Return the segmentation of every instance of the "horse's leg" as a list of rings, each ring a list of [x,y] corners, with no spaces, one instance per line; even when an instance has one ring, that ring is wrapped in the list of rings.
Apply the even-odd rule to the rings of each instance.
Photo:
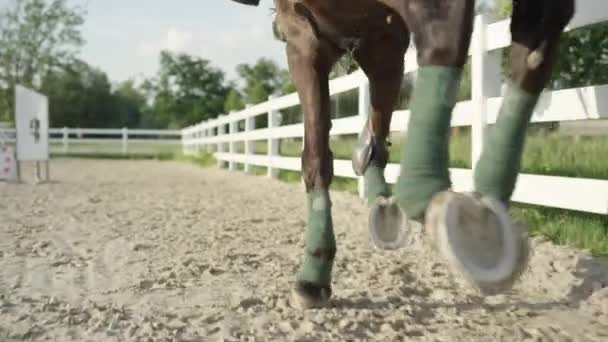
[[[419,51],[418,60],[420,66],[414,88],[410,108],[411,113],[406,140],[402,148],[401,173],[398,180],[396,193],[399,204],[408,218],[415,220],[424,220],[425,230],[450,266],[476,287],[484,293],[496,293],[510,287],[523,269],[528,257],[527,240],[518,227],[513,225],[506,209],[487,197],[478,198],[469,194],[461,194],[449,191],[451,184],[448,167],[449,158],[448,151],[450,121],[472,33],[474,0],[405,0],[404,12],[408,26],[414,33],[415,41]]]
[[[330,110],[330,100],[328,76],[332,66],[338,58],[338,52],[319,41],[304,47],[287,41],[288,66],[299,96],[304,118],[304,148],[302,156],[303,176],[308,199],[308,218],[306,234],[306,253],[301,270],[298,274],[293,298],[304,308],[315,307],[325,304],[331,296],[331,275],[336,249],[336,244],[332,222],[329,189],[333,175],[333,158],[329,144],[329,133],[331,125]]]
[[[402,234],[405,222],[398,207],[391,197],[391,193],[384,176],[384,171],[389,159],[388,138],[392,116],[398,101],[404,69],[403,60],[405,52],[409,44],[409,35],[405,29],[402,37],[388,37],[382,40],[365,41],[355,52],[354,56],[358,63],[369,79],[370,91],[371,114],[366,122],[357,144],[353,151],[353,168],[357,175],[363,175],[365,180],[365,192],[370,210],[370,214],[368,223],[372,241],[377,247],[384,249],[391,249],[400,247],[402,243],[401,238],[406,236]]]
[[[366,122],[362,132],[359,137],[358,145],[353,152],[353,167],[356,173],[365,177],[366,183],[366,194],[369,204],[373,204],[378,196],[387,197],[391,195],[384,178],[384,170],[389,158],[388,144],[387,139],[389,134],[392,115],[398,101],[403,75],[403,60],[406,49],[410,39],[406,36],[401,42],[396,38],[377,41],[366,41],[354,54],[355,59],[368,78],[370,87],[371,115]],[[388,49],[387,46],[397,46],[399,49]]]
[[[498,117],[494,134],[488,141],[475,170],[475,187],[477,191],[490,195],[507,204],[515,188],[521,162],[528,124],[541,92],[545,86],[558,53],[558,43],[563,30],[573,15],[574,9],[574,0],[559,0],[527,1],[513,1],[511,29],[512,38],[511,71],[507,90]]]
[[[434,195],[449,188],[451,184],[448,167],[448,150],[451,113],[455,104],[463,67],[465,63],[473,27],[474,0],[404,0],[403,14],[409,28],[413,31],[418,53],[419,68],[414,86],[410,107],[411,116],[408,124],[407,137],[401,148],[401,172],[396,185],[396,196],[400,206],[410,219],[422,221],[428,205]]]

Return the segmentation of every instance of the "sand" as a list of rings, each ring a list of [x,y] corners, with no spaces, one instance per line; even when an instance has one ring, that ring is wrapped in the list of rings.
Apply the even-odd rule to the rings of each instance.
[[[353,194],[332,192],[338,249],[332,305],[327,309],[304,311],[290,307],[289,290],[302,255],[305,224],[305,199],[301,185],[287,184],[263,177],[176,162],[84,160],[63,159],[53,161],[51,184],[0,184],[0,341],[432,341],[608,341],[608,261],[571,249],[534,239],[530,268],[510,294],[483,298],[449,276],[445,268],[419,238],[410,247],[394,252],[375,251],[368,243],[365,204]],[[32,174],[29,165],[23,173]]]

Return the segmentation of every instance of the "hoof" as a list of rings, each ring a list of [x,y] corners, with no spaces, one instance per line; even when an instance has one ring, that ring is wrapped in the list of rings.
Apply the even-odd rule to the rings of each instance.
[[[309,282],[301,281],[297,281],[292,292],[292,298],[295,305],[302,309],[322,308],[328,304],[332,294],[331,286],[326,286],[320,287]]]
[[[368,225],[369,233],[372,244],[378,249],[389,250],[394,250],[404,246],[407,242],[411,234],[411,224],[408,220],[405,214],[400,208],[397,203],[395,197],[386,198],[384,197],[378,197],[376,201],[370,209]]]
[[[494,295],[509,290],[519,278],[527,266],[529,255],[529,247],[527,233],[522,227],[514,223],[510,217],[507,208],[501,203],[489,197],[476,194],[463,194],[447,191],[437,194],[432,200],[426,215],[426,230],[429,235],[431,242],[447,261],[448,265],[464,276],[465,280],[477,288],[485,295]]]

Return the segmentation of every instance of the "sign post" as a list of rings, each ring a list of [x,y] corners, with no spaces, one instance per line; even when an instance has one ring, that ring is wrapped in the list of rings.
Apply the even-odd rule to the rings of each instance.
[[[19,163],[25,161],[35,161],[35,176],[36,182],[41,182],[41,175],[40,164],[42,161],[45,165],[45,181],[49,181],[49,138],[48,101],[47,97],[30,89],[17,85],[15,92],[15,105],[17,164],[17,179],[21,179]]]

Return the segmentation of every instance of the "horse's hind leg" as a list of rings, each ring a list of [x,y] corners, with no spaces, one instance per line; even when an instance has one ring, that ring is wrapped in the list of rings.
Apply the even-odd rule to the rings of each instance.
[[[511,73],[507,90],[498,117],[494,136],[490,137],[477,165],[475,175],[475,187],[477,191],[494,196],[506,204],[510,199],[515,187],[526,137],[526,129],[540,94],[547,82],[553,65],[557,56],[559,39],[564,28],[572,17],[574,10],[574,0],[522,0],[514,1],[511,26],[512,39],[511,64]]]
[[[392,115],[398,101],[403,75],[403,60],[409,39],[405,33],[404,38],[400,41],[395,37],[377,41],[366,41],[354,54],[355,59],[367,76],[369,80],[371,108],[371,115],[367,120],[359,139],[358,143],[353,152],[353,168],[356,174],[365,177],[366,183],[366,196],[369,204],[373,204],[378,196],[387,197],[391,195],[384,179],[384,170],[389,159],[388,140]],[[396,46],[396,49],[386,48]]]
[[[294,298],[301,307],[308,308],[324,305],[331,297],[331,276],[336,249],[336,243],[333,229],[329,188],[333,175],[333,158],[329,143],[329,133],[331,124],[330,111],[330,100],[328,76],[332,66],[338,57],[336,51],[322,42],[317,41],[313,44],[305,44],[300,41],[287,41],[287,53],[290,72],[299,96],[304,118],[304,148],[302,156],[302,171],[308,199],[308,213],[306,235],[306,252],[302,266],[298,275],[294,291]]]
[[[353,151],[353,168],[358,176],[364,176],[365,182],[365,193],[370,209],[368,226],[371,239],[375,246],[382,249],[394,249],[402,246],[407,224],[392,196],[384,176],[384,172],[389,158],[389,154],[387,138],[389,134],[392,115],[398,101],[403,75],[403,58],[409,42],[408,32],[404,29],[402,37],[388,36],[382,40],[366,41],[353,55],[369,79],[371,107],[371,114],[366,122],[357,144]]]

